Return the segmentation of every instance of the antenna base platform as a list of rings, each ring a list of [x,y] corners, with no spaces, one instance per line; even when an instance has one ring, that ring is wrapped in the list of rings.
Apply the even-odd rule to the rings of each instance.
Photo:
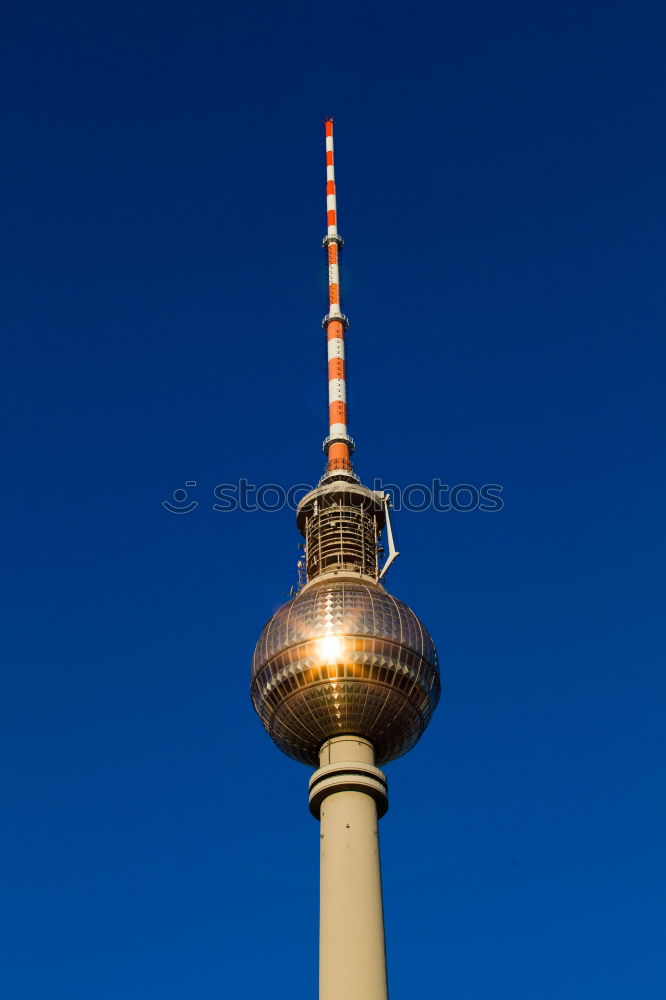
[[[327,436],[324,440],[322,447],[324,452],[328,454],[330,446],[337,443],[347,444],[350,454],[353,454],[355,447],[355,443],[353,438],[347,434],[342,433]]]

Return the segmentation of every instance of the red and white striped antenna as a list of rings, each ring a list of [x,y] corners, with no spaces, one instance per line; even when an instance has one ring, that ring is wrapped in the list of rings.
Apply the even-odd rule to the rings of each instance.
[[[343,243],[337,228],[337,206],[334,163],[333,118],[324,119],[325,126],[326,158],[327,234],[323,241],[328,261],[329,311],[322,322],[327,334],[328,350],[329,434],[323,443],[327,457],[326,478],[339,475],[356,479],[352,469],[351,458],[354,448],[354,443],[347,430],[346,380],[345,367],[345,333],[349,325],[347,319],[340,310],[340,287],[339,258]]]

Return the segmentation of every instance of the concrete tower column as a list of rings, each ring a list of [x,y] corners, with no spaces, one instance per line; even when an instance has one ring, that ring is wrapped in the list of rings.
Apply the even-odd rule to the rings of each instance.
[[[329,739],[320,750],[320,767],[310,779],[310,807],[314,816],[320,819],[320,939],[319,1000],[384,1000],[388,999],[378,828],[378,820],[386,811],[388,804],[385,775],[374,765],[374,751],[370,741],[354,736],[342,736]]]

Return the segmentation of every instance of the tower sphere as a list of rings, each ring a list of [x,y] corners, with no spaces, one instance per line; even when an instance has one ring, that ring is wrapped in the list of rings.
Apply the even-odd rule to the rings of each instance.
[[[251,692],[254,706],[269,734],[284,753],[302,762],[317,766],[319,749],[326,740],[344,734],[359,735],[373,743],[377,765],[395,759],[413,747],[429,722],[441,694],[437,653],[428,631],[413,611],[375,582],[338,576],[314,580],[276,612],[263,629],[253,656]]]

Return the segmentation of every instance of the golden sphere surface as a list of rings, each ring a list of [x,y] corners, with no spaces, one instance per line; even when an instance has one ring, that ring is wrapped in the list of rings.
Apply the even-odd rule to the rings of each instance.
[[[270,736],[285,754],[317,767],[319,747],[335,735],[356,734],[372,741],[378,765],[402,755],[416,743],[429,722],[441,694],[437,653],[430,635],[415,613],[381,586],[359,580],[328,580],[316,581],[284,605],[269,619],[257,643],[252,664],[251,692],[253,704]]]

